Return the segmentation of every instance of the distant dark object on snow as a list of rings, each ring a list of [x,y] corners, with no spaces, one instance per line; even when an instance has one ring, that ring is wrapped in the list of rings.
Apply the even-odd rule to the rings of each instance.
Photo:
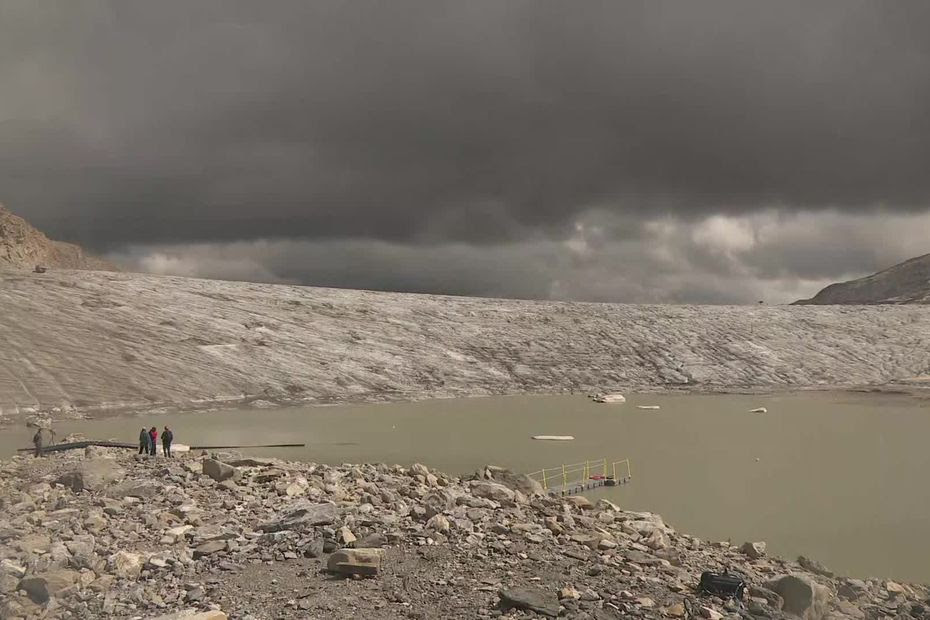
[[[872,275],[855,280],[829,285],[811,298],[794,302],[794,305],[867,304],[930,304],[930,253],[906,261]]]

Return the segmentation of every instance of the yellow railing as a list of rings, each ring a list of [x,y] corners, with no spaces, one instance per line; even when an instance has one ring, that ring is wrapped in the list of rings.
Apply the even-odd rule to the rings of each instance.
[[[553,487],[567,488],[571,485],[583,485],[597,476],[603,479],[610,479],[609,472],[616,483],[624,482],[632,478],[629,458],[611,463],[606,458],[602,458],[548,468],[529,473],[528,476],[540,482],[546,491]]]

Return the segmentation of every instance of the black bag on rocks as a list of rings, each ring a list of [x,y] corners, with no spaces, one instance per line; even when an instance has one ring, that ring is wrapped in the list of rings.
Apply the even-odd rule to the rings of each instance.
[[[714,595],[726,598],[732,597],[738,599],[742,599],[746,584],[742,577],[738,575],[726,572],[722,573],[715,573],[708,571],[704,571],[701,576],[699,587],[700,592]]]

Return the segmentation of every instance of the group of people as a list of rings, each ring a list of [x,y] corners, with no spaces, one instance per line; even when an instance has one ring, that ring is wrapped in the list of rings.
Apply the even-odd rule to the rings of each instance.
[[[157,442],[159,435],[157,428],[153,426],[148,430],[142,428],[139,437],[139,454],[147,454],[152,456],[156,455]],[[165,426],[161,435],[164,457],[171,458],[171,444],[173,440],[173,434],[169,427]]]

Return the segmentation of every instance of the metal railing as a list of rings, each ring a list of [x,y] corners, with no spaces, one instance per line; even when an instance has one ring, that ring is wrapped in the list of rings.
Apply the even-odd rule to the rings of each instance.
[[[611,462],[605,458],[569,464],[563,464],[550,468],[544,468],[526,475],[538,481],[546,492],[552,489],[564,489],[574,486],[585,486],[591,480],[604,481],[612,480],[616,484],[627,482],[632,478],[631,467],[629,459]]]

